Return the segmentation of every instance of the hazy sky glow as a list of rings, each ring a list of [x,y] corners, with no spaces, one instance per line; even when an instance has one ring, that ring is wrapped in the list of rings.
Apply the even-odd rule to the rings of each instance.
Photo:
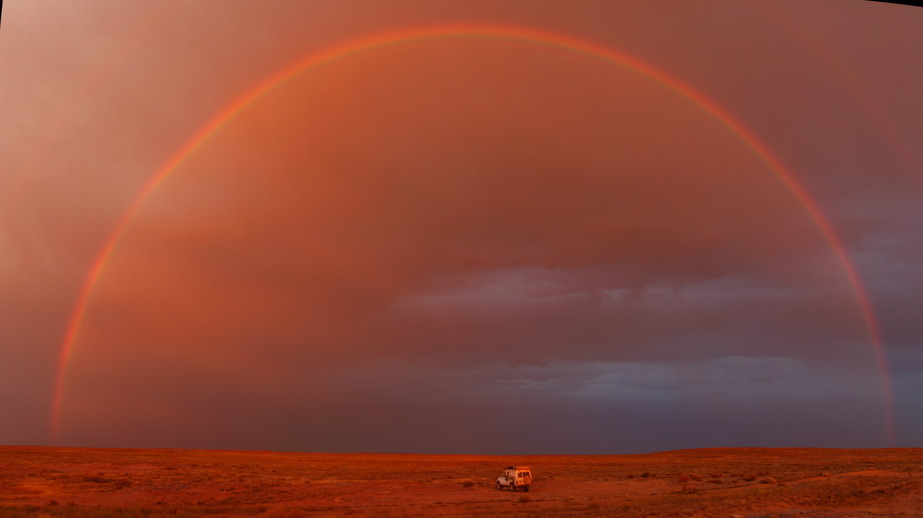
[[[923,9],[872,2],[580,2],[442,2],[242,1],[84,2],[80,8],[33,0],[6,3],[0,37],[0,87],[6,115],[0,129],[0,398],[0,443],[291,450],[474,453],[622,453],[711,446],[922,446],[923,357],[919,293],[923,292],[923,99]]]

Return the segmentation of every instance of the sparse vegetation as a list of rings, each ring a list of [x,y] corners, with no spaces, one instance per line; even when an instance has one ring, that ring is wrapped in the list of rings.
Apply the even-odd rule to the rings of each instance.
[[[792,509],[791,516],[822,509],[825,517],[848,516],[867,507],[882,515],[912,515],[923,488],[923,450],[795,450],[777,449],[693,450],[642,455],[505,457],[417,455],[333,454],[148,450],[106,450],[0,447],[0,517],[56,518],[238,516],[297,518],[304,516],[354,516],[392,518],[421,516],[538,517],[618,516],[627,518],[647,516],[777,516],[780,509]],[[533,466],[535,481],[530,494],[497,492],[494,487],[497,470],[520,462]]]

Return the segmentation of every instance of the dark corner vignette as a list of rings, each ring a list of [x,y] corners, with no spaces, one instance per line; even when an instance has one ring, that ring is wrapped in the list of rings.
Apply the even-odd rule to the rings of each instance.
[[[912,6],[921,7],[919,1],[903,0],[865,0],[865,1],[885,3],[889,3],[903,5],[907,5]]]

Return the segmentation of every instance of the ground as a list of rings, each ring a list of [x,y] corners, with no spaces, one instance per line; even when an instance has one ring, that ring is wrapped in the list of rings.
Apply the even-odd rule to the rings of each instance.
[[[0,516],[23,517],[184,516],[259,516],[283,518],[335,516],[377,517],[454,516],[494,517],[662,516],[750,518],[923,517],[923,449],[876,449],[872,450],[739,448],[687,450],[639,455],[583,456],[556,455],[506,456],[288,453],[280,452],[9,447],[0,447]],[[494,480],[507,465],[531,465],[535,483],[530,492],[497,491]]]

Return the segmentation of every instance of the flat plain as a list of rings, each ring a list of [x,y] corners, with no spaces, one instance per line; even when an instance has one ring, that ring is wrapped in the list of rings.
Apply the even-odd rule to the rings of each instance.
[[[923,449],[784,449],[748,448],[702,449],[631,455],[554,455],[514,456],[290,453],[284,452],[148,449],[108,449],[0,446],[0,517],[206,516],[219,517],[256,516],[283,518],[340,516],[397,517],[439,516],[510,517],[644,516],[777,518],[888,517],[923,516]],[[506,466],[531,465],[535,481],[529,492],[495,489],[495,479]]]

